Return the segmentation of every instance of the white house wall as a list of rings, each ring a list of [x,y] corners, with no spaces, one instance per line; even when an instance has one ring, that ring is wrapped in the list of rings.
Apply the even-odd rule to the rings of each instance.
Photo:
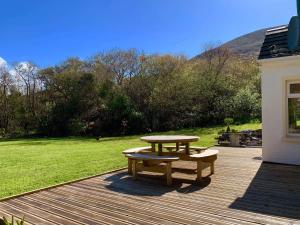
[[[263,132],[263,160],[269,162],[289,164],[300,165],[300,137],[287,137],[286,132],[287,123],[286,116],[286,80],[293,79],[300,79],[300,56],[293,56],[291,57],[287,57],[264,60],[261,61],[262,77],[262,110]]]

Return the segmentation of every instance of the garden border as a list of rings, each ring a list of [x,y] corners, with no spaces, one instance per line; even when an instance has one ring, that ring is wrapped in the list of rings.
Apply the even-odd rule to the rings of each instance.
[[[73,180],[67,182],[61,183],[54,185],[38,189],[37,189],[30,191],[19,194],[14,195],[2,198],[0,198],[0,202],[2,202],[19,197],[25,196],[31,194],[37,193],[39,192],[48,190],[54,188],[59,187],[70,184],[82,181],[93,178],[105,175],[112,173],[113,173],[127,169],[127,167],[123,167],[121,168],[112,170],[99,174]]]

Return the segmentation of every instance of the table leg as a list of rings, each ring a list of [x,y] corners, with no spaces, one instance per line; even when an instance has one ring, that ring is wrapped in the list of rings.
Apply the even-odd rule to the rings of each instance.
[[[167,181],[167,185],[171,185],[172,183],[172,164],[171,162],[167,162],[166,169],[166,175]]]
[[[186,154],[189,155],[190,155],[189,143],[186,143],[185,146]]]
[[[195,180],[200,181],[202,178],[202,164],[200,160],[198,160],[197,163],[197,179]]]
[[[132,166],[133,162],[132,164],[132,159],[128,158],[128,174],[130,174],[131,176],[132,172]]]
[[[155,152],[155,143],[151,143],[151,147],[152,147],[151,151],[154,152]]]
[[[211,174],[214,174],[214,162],[211,162],[210,165]]]
[[[162,144],[160,143],[158,143],[158,155],[161,156],[162,154]]]
[[[177,142],[176,145],[176,152],[180,151],[179,150],[180,143]]]
[[[137,179],[137,160],[132,160],[132,171],[133,179]]]

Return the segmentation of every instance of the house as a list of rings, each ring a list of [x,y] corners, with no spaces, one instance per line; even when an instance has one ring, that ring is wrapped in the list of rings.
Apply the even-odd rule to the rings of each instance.
[[[267,31],[265,38],[259,57],[262,73],[262,105],[263,135],[263,161],[270,162],[287,164],[300,165],[300,0],[297,0],[298,6],[298,16],[293,16],[288,26],[282,26],[271,29]]]

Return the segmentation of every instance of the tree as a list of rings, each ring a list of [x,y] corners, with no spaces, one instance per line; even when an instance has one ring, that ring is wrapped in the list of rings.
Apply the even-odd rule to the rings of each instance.
[[[137,104],[137,109],[142,112],[146,119],[146,126],[151,130],[161,130],[172,129],[184,126],[186,122],[186,116],[189,112],[187,105],[190,103],[190,98],[188,94],[189,87],[188,83],[189,81],[185,75],[185,67],[187,60],[184,56],[158,55],[152,55],[145,58],[140,75],[131,80],[131,81],[127,88],[127,92],[135,104]]]
[[[235,117],[234,115],[239,112],[233,112],[233,99],[236,94],[237,96],[238,91],[245,88],[250,84],[255,82],[260,78],[257,63],[252,59],[248,59],[242,58],[237,55],[230,52],[225,48],[207,49],[201,58],[190,63],[192,67],[191,71],[194,81],[195,99],[198,99],[194,107],[197,115],[198,115],[197,123],[198,125],[210,123],[221,124],[225,117]],[[254,92],[259,92],[259,90],[255,90]]]
[[[0,129],[3,129],[3,132],[6,133],[8,129],[10,121],[12,115],[11,114],[10,108],[9,101],[10,90],[13,83],[12,79],[10,74],[5,66],[1,66],[0,69]]]
[[[38,93],[42,87],[38,75],[38,70],[37,66],[30,62],[23,62],[15,64],[13,72],[15,76],[20,90],[24,97],[23,106],[23,115],[22,122],[24,130],[28,134],[31,129],[35,128],[35,124],[34,120],[37,115],[38,104],[38,98],[37,100]]]
[[[40,76],[45,84],[45,89],[43,92],[44,96],[42,100],[43,104],[48,106],[42,114],[38,130],[44,134],[57,136],[64,135],[75,135],[84,133],[86,125],[84,120],[89,111],[92,110],[97,102],[98,95],[97,90],[97,84],[95,81],[95,75],[91,73],[85,72],[82,68],[83,62],[69,63],[71,61],[67,61],[57,68],[50,68],[40,71]]]
[[[129,78],[129,80],[133,77],[138,74],[141,68],[141,63],[140,59],[141,59],[140,54],[134,49],[130,49],[126,51],[121,50],[117,49],[115,49],[95,56],[96,60],[101,62],[101,63],[105,65],[108,71],[114,74],[116,82],[118,85],[122,85],[125,78]]]

